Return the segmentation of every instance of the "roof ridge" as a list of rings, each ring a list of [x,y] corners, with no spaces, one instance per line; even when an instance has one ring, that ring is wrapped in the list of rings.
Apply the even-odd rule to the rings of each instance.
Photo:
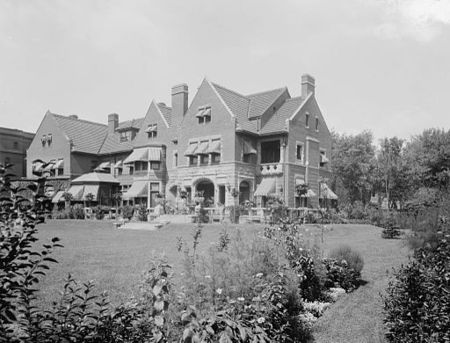
[[[264,91],[259,92],[246,95],[246,97],[249,97],[263,94],[276,91],[280,91],[280,94],[282,90],[283,91],[287,90],[287,88],[285,85],[284,87],[276,88],[270,90]]]
[[[212,85],[213,83],[214,87],[218,87],[230,92],[243,98],[250,102],[250,99],[246,98],[248,97],[244,95],[228,88],[212,82]]]
[[[54,116],[69,120],[81,122],[102,126],[106,128],[107,128],[107,125],[96,122],[91,121],[83,119],[75,118],[71,118],[70,116],[66,116],[50,112],[48,112]]]

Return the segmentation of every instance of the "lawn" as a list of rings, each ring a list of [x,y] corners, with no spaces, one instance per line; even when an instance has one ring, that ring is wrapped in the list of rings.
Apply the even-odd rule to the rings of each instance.
[[[110,222],[84,221],[73,221],[51,221],[39,226],[39,236],[42,242],[55,236],[60,237],[65,247],[57,251],[54,256],[60,263],[52,266],[47,276],[40,285],[41,291],[39,301],[44,304],[49,304],[62,288],[64,279],[69,271],[79,281],[95,280],[98,290],[107,290],[114,304],[128,300],[130,295],[137,291],[142,272],[145,271],[154,255],[164,253],[174,268],[174,273],[180,277],[182,254],[176,250],[177,237],[181,237],[188,242],[192,241],[192,233],[195,225],[169,225],[157,231],[116,230]],[[380,295],[386,287],[393,267],[398,266],[407,260],[408,249],[404,245],[402,240],[385,240],[380,237],[381,229],[372,226],[360,225],[334,225],[324,230],[322,243],[321,230],[313,227],[308,230],[318,233],[315,240],[321,244],[325,253],[342,244],[347,244],[362,253],[365,261],[362,277],[367,283],[354,292],[343,297],[334,304],[317,323],[314,332],[315,342],[384,342],[382,323],[382,304]],[[217,241],[223,225],[215,224],[204,226],[198,251],[205,251],[209,246]],[[243,235],[249,239],[259,231],[262,226],[252,225],[243,226],[227,225],[225,227],[231,235],[239,226]]]

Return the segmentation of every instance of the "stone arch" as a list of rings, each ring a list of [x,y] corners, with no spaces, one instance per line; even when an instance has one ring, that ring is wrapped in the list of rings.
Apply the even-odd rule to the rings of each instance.
[[[200,177],[193,182],[194,190],[194,192],[203,192],[203,197],[205,198],[205,202],[210,202],[211,204],[215,203],[215,184],[211,179],[204,177]]]

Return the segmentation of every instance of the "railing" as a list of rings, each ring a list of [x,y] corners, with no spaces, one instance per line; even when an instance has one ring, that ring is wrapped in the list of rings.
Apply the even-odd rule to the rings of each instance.
[[[282,166],[280,163],[276,162],[272,163],[263,163],[260,165],[261,171],[261,173],[263,176],[268,175],[276,175],[281,174],[283,173]]]

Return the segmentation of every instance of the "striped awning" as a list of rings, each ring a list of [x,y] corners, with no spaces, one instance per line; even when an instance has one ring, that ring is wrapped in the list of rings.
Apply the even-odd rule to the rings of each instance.
[[[199,145],[195,152],[197,154],[206,154],[208,153],[208,149],[209,143],[208,141],[201,141]]]
[[[72,194],[73,198],[73,200],[82,200],[83,193],[84,189],[84,185],[72,185],[68,191],[68,193]]]
[[[124,163],[133,163],[136,161],[148,161],[148,148],[137,148],[139,149],[134,149],[132,153],[124,160]]]
[[[213,140],[209,146],[207,153],[216,153],[220,154],[221,150],[221,141],[219,140]]]
[[[64,167],[64,159],[59,159],[54,165],[54,169],[59,169]]]
[[[99,185],[86,185],[84,186],[83,197],[82,195],[83,200],[87,200],[86,196],[89,194],[92,194],[93,196],[93,201],[97,201],[98,195]]]
[[[301,195],[301,197],[307,197],[307,198],[311,197],[315,197],[316,195],[316,194],[313,190],[309,189],[308,189],[306,194]]]
[[[328,199],[337,200],[338,198],[338,196],[331,190],[327,184],[323,183],[321,183],[320,192],[320,198],[323,199]]]
[[[302,178],[296,178],[295,180],[295,184],[296,186],[300,185],[304,185],[305,183],[304,179]]]
[[[123,194],[123,199],[127,200],[130,199],[140,197],[146,197],[148,193],[148,181],[141,180],[138,180],[134,181],[130,188]]]
[[[33,162],[32,167],[32,171],[35,172],[41,172],[43,169],[44,164],[42,162],[36,161],[38,162]]]
[[[186,156],[194,155],[198,146],[198,143],[196,142],[194,143],[190,143],[187,149],[184,154]]]
[[[254,149],[250,142],[246,141],[244,141],[243,149],[243,153],[246,154],[257,154],[257,152],[255,148]]]
[[[148,148],[148,161],[161,161],[161,148],[157,147],[152,147]]]
[[[323,163],[328,163],[329,161],[329,159],[325,156],[327,155],[321,154],[320,155],[320,163],[325,164]]]
[[[254,194],[254,196],[267,196],[270,194],[275,192],[275,179],[273,178],[263,178],[262,182],[258,185],[256,190]]]
[[[48,164],[43,170],[44,171],[48,171],[49,173],[52,169],[56,169],[54,167],[56,163],[56,161],[55,160],[51,160]]]

